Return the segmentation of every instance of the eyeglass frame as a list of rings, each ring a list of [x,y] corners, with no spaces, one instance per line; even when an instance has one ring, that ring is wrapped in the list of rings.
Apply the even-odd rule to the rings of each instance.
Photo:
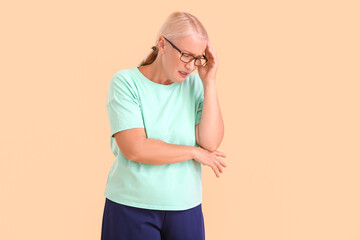
[[[163,36],[171,45],[174,48],[181,54],[180,59],[181,61],[185,63],[189,63],[195,59],[194,65],[197,66],[204,66],[208,61],[208,60],[204,54],[202,58],[198,58],[188,53],[184,52],[183,52],[178,48],[170,41],[164,36]],[[184,54],[191,56],[193,59],[188,62],[185,62],[181,59],[183,55]],[[204,64],[198,65],[195,64],[197,59],[204,59],[207,61]]]

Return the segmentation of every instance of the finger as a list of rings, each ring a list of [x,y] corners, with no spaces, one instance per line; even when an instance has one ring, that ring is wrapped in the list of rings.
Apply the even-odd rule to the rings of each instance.
[[[214,163],[218,169],[220,173],[223,173],[223,170],[220,163],[218,161],[214,161]]]
[[[219,151],[215,151],[216,154],[222,156],[223,157],[227,157],[225,153]]]
[[[216,55],[215,51],[212,46],[209,40],[207,47],[208,51],[211,52],[212,55]]]
[[[209,60],[214,60],[215,58],[215,56],[214,58],[215,54],[212,48],[209,44],[209,41],[205,50],[205,55],[208,59]]]
[[[207,55],[209,48],[209,46],[208,43],[205,49],[205,57]]]
[[[220,174],[217,167],[213,165],[211,166],[213,170],[214,171],[216,176],[219,178],[220,176]]]
[[[210,50],[209,49],[211,48],[211,44],[210,41],[208,41],[206,49]]]
[[[227,164],[221,159],[219,159],[219,161],[223,167],[227,167]]]
[[[227,167],[227,165],[221,158],[217,157],[216,158],[223,167]]]
[[[214,157],[218,160],[213,162],[218,166],[218,168],[222,170],[221,167],[221,166],[227,167],[226,166],[226,163],[225,166],[224,166],[224,162],[218,157],[216,156]]]
[[[206,58],[210,61],[208,62],[211,62],[215,60],[215,56],[213,52],[212,51],[208,49],[205,54]]]

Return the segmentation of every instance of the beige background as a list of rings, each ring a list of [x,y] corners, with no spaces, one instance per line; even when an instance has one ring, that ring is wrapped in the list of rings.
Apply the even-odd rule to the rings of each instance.
[[[219,180],[209,167],[203,167],[203,209],[205,220],[206,239],[283,240],[360,240],[360,166],[359,89],[360,71],[359,1],[185,1],[173,2],[166,1],[135,2],[105,1],[22,1],[2,3],[0,8],[1,40],[1,95],[0,181],[1,185],[0,224],[0,239],[77,239],[100,239],[106,179],[114,159],[109,144],[110,129],[105,104],[109,81],[119,69],[136,67],[154,44],[156,34],[166,17],[174,11],[187,11],[197,16],[207,29],[213,46],[219,57],[219,67],[216,81],[225,127],[225,137],[219,149],[228,155],[228,166]]]

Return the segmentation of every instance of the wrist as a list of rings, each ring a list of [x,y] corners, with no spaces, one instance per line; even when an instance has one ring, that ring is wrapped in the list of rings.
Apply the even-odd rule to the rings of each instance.
[[[216,87],[216,83],[215,80],[216,79],[212,80],[203,81],[203,86],[204,88],[211,87],[209,88]]]
[[[196,146],[192,147],[191,151],[191,155],[192,159],[196,159],[198,155],[199,149],[201,147],[194,147]]]

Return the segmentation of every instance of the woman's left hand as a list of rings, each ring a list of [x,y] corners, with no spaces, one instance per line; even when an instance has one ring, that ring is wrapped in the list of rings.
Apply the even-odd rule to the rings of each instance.
[[[207,46],[205,50],[205,55],[208,60],[208,62],[204,65],[206,66],[198,66],[198,70],[199,76],[204,84],[211,81],[215,81],[216,77],[216,73],[218,68],[218,63],[217,56],[209,41],[208,42]]]

